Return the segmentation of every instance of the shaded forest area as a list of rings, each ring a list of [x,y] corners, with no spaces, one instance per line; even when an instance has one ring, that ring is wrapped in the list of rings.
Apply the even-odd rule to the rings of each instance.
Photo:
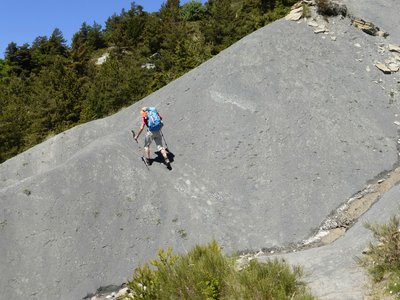
[[[210,0],[204,4],[193,0],[181,6],[179,0],[166,0],[158,12],[150,13],[144,11],[142,7],[132,2],[129,11],[123,10],[119,15],[113,14],[105,23],[104,29],[97,23],[90,25],[83,23],[79,31],[74,34],[70,46],[67,45],[60,29],[56,28],[50,37],[39,36],[30,44],[18,45],[12,41],[5,50],[5,58],[0,60],[0,163],[60,132],[82,123],[107,116],[139,100],[196,67],[243,37],[267,24],[284,16],[297,0]],[[103,54],[109,55],[103,64],[96,63]]]

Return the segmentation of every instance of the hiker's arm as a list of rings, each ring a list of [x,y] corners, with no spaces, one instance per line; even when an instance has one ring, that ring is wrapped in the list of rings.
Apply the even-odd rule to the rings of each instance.
[[[136,136],[135,137],[136,142],[142,132],[144,128],[145,124],[142,124]]]

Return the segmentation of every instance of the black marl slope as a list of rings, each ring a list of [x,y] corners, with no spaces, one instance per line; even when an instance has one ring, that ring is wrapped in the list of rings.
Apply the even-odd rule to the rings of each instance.
[[[396,82],[393,74],[384,78],[380,85],[376,84],[384,76],[372,64],[380,57],[376,44],[388,41],[367,35],[351,26],[349,20],[334,19],[330,24],[337,40],[315,34],[304,22],[298,23],[280,20],[246,37],[206,63],[136,104],[110,117],[79,126],[63,133],[2,164],[0,168],[0,265],[2,269],[0,288],[5,299],[77,299],[103,285],[120,284],[130,276],[134,267],[154,256],[158,248],[170,246],[179,251],[185,251],[195,244],[217,239],[227,252],[285,245],[303,240],[310,236],[330,213],[381,172],[392,168],[398,161],[396,114],[400,114],[398,97],[392,102],[388,91]],[[139,107],[152,105],[160,109],[166,124],[164,131],[169,147],[175,156],[171,171],[156,163],[147,170],[140,159],[130,131],[140,126]]]

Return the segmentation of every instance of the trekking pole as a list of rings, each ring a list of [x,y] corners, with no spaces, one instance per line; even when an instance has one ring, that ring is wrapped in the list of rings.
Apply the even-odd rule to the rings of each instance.
[[[138,142],[135,138],[135,132],[132,130],[131,130],[133,138],[136,142],[138,146],[139,152],[140,154],[141,150],[140,146]],[[148,164],[143,156],[142,154],[141,159],[147,168],[149,170],[150,170]]]

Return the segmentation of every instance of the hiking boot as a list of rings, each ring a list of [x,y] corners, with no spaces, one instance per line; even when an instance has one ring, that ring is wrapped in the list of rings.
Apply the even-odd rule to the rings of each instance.
[[[165,162],[165,166],[166,166],[168,170],[172,170],[171,163],[170,165],[170,161],[167,157],[164,161]]]
[[[152,161],[150,158],[144,158],[146,163],[146,164],[151,165]]]

